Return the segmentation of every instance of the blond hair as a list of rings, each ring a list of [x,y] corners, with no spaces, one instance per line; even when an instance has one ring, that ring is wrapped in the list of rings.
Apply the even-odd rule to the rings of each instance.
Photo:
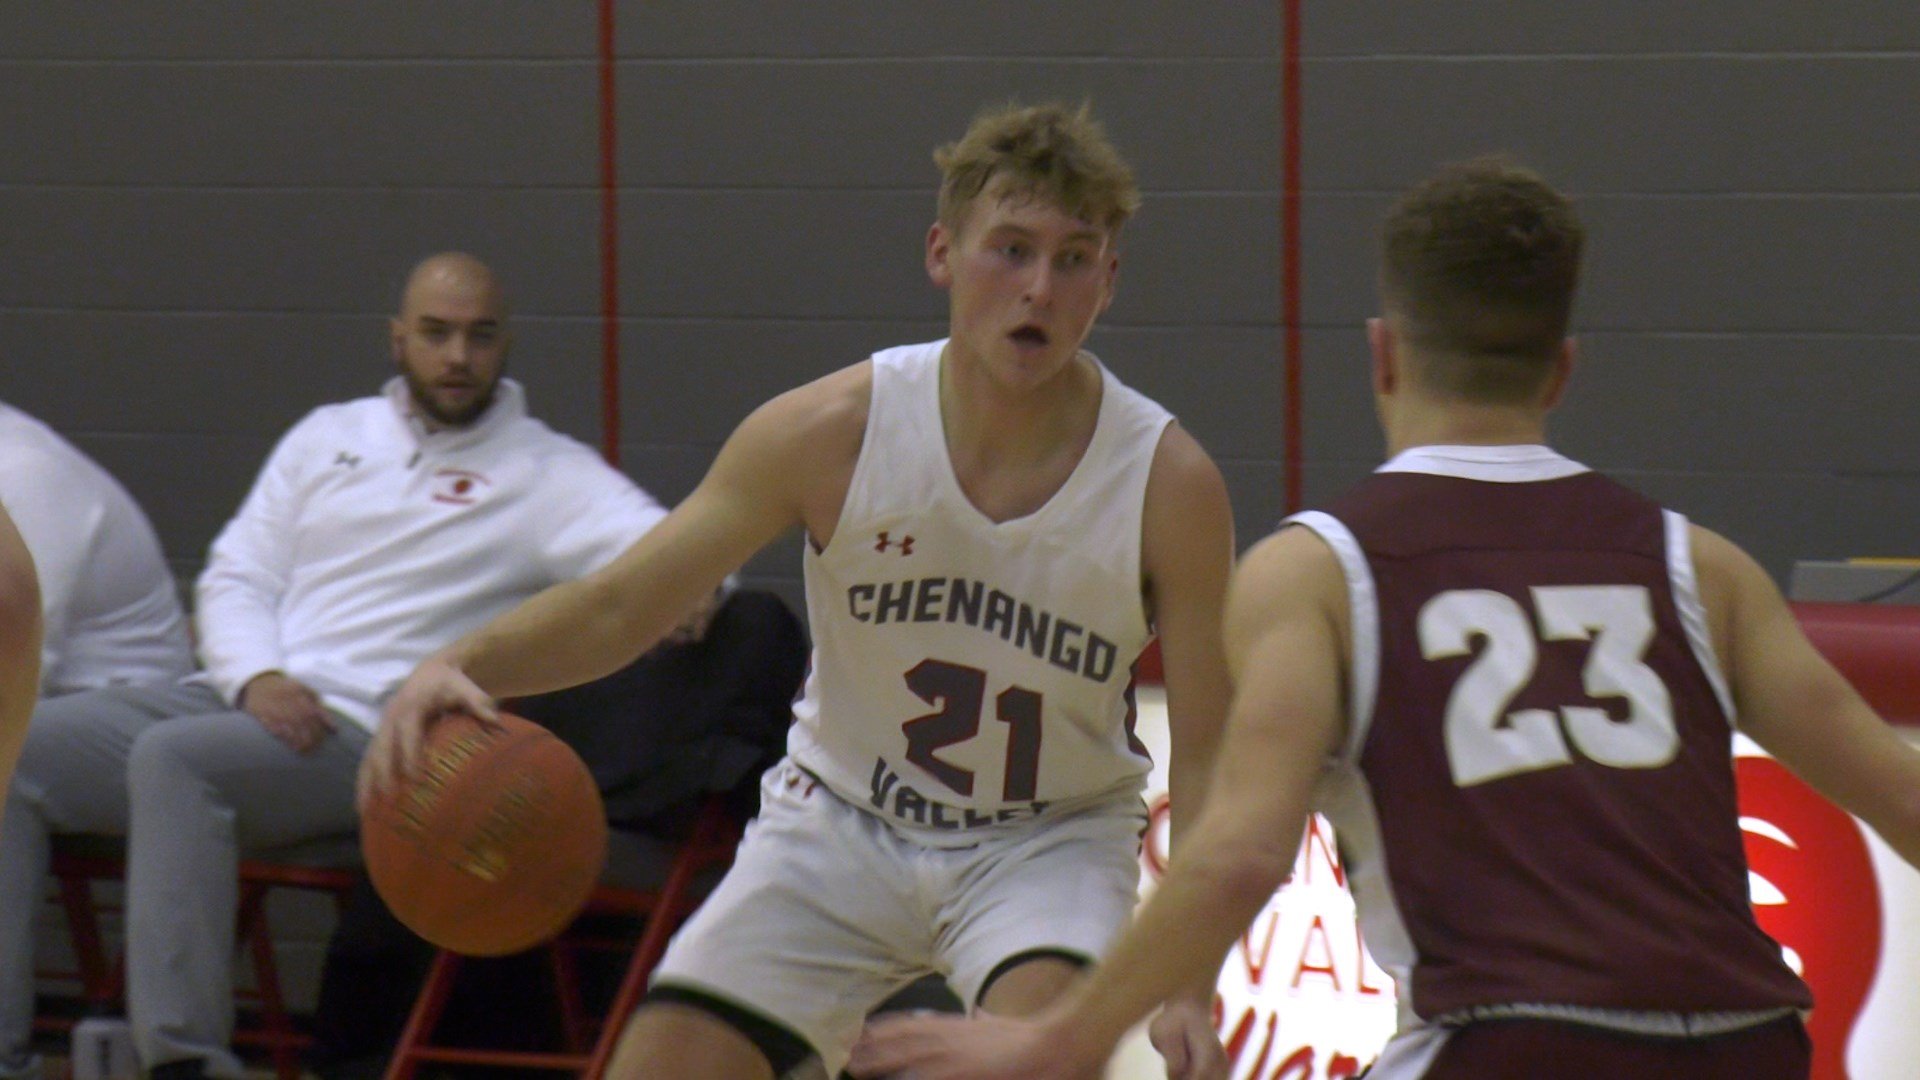
[[[960,139],[937,148],[932,157],[943,173],[938,202],[938,220],[950,230],[959,230],[973,202],[984,193],[1041,199],[1115,234],[1140,205],[1140,195],[1131,170],[1084,103],[1076,109],[1055,102],[1034,106],[1009,105],[980,114]]]

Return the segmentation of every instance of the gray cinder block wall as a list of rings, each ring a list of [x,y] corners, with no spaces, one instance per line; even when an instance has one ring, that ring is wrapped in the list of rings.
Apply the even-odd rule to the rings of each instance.
[[[1920,8],[1896,2],[1655,4],[1363,3],[1307,4],[1305,124],[1308,493],[1325,494],[1362,472],[1378,453],[1354,368],[1365,342],[1353,325],[1369,312],[1370,271],[1361,255],[1391,194],[1435,161],[1509,149],[1579,196],[1592,236],[1583,301],[1576,316],[1586,358],[1552,434],[1563,447],[1741,541],[1779,578],[1796,558],[1920,554],[1920,429],[1909,418],[1920,391],[1920,153]]]
[[[1390,194],[1440,160],[1507,148],[1581,195],[1595,237],[1581,325],[1588,359],[1556,432],[1565,447],[1742,538],[1781,575],[1794,557],[1908,553],[1920,488],[1904,401],[1913,396],[1920,157],[1911,152],[1920,100],[1920,14],[1898,2],[1648,5],[1414,4],[1379,1],[1305,5],[1305,493],[1323,499],[1378,460],[1358,324],[1371,310],[1371,231]],[[512,287],[519,338],[514,365],[543,417],[598,442],[597,79],[592,5],[503,2],[333,6],[244,4],[12,5],[0,10],[0,99],[9,102],[0,167],[0,396],[54,422],[120,475],[146,503],[180,572],[190,575],[276,435],[313,404],[366,392],[387,373],[383,324],[404,266],[425,250],[467,246],[496,262]],[[1281,512],[1278,161],[1280,18],[1276,4],[723,3],[618,5],[623,464],[665,499],[686,494],[731,426],[763,397],[891,343],[939,334],[945,308],[919,269],[935,174],[927,154],[985,102],[1091,97],[1139,168],[1149,202],[1128,238],[1120,297],[1094,344],[1125,377],[1167,401],[1223,462],[1246,541]],[[793,594],[794,543],[758,559],[752,574]]]

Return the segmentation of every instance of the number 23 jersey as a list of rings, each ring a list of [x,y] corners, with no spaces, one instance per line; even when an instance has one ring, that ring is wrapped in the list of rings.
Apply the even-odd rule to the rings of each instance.
[[[1397,980],[1403,1009],[1424,1019],[1486,1015],[1482,1010],[1539,1006],[1696,1014],[1806,1007],[1809,995],[1752,916],[1731,761],[1734,703],[1708,633],[1684,517],[1539,445],[1409,449],[1327,510],[1288,519],[1318,532],[1343,564],[1353,616],[1348,739],[1320,789],[1320,805],[1338,828],[1369,948]]]
[[[1140,791],[1151,761],[1133,734],[1132,666],[1151,637],[1143,596],[1141,544],[1145,490],[1157,444],[1172,415],[1101,368],[1102,392],[1093,438],[1070,476],[1045,504],[1027,516],[996,524],[963,494],[948,457],[938,400],[942,341],[883,350],[872,357],[872,395],[864,440],[835,532],[823,551],[808,543],[803,559],[814,660],[789,741],[790,756],[839,795],[933,845],[969,843],[1047,812]]]

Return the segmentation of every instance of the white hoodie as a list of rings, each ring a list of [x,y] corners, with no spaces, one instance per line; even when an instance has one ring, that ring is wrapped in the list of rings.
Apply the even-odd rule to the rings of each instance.
[[[423,658],[548,586],[584,575],[610,561],[666,515],[662,507],[588,448],[527,416],[523,390],[504,378],[488,411],[471,426],[429,432],[412,413],[405,383],[394,377],[379,396],[318,408],[295,426],[278,443],[236,516],[216,538],[196,592],[200,650],[208,681],[230,703],[256,675],[280,671],[317,691],[326,706],[372,729],[382,703]]]

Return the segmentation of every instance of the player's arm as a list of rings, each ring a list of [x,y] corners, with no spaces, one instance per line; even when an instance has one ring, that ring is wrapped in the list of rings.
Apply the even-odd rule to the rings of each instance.
[[[41,656],[42,619],[41,600],[33,560],[6,511],[0,507],[0,795],[6,791],[26,735],[29,720],[37,699]]]
[[[491,717],[493,698],[526,695],[574,685],[611,673],[647,650],[756,551],[803,519],[802,507],[821,501],[819,488],[842,457],[853,460],[863,428],[865,398],[849,391],[862,372],[851,368],[773,399],[743,421],[719,452],[706,477],[688,498],[612,562],[590,575],[545,590],[422,663],[389,702],[362,770],[361,795],[384,788],[394,772],[409,770],[418,757],[428,723],[447,711],[464,710]]]
[[[1846,679],[1809,642],[1772,579],[1741,549],[1713,532],[1694,527],[1693,549],[1716,644],[1728,677],[1742,730],[1821,794],[1868,823],[1908,862],[1920,867],[1920,755],[1871,709]]]
[[[1155,1003],[1182,988],[1214,980],[1229,948],[1290,872],[1303,831],[1312,789],[1344,726],[1341,699],[1345,582],[1332,553],[1314,533],[1291,527],[1253,547],[1235,576],[1226,611],[1224,641],[1234,692],[1226,729],[1198,817],[1173,851],[1169,872],[1075,1004],[1075,1026],[1092,1030],[1104,1050]]]
[[[1146,491],[1143,528],[1143,562],[1151,611],[1161,650],[1171,743],[1168,769],[1173,849],[1177,850],[1204,801],[1232,693],[1220,633],[1234,553],[1233,524],[1225,483],[1216,465],[1191,435],[1177,425],[1168,425],[1157,448]],[[1192,1005],[1183,1024],[1169,1018],[1167,1031],[1156,1031],[1154,1040],[1178,1075],[1191,1054],[1209,1058],[1219,1054],[1209,1015],[1215,980],[1209,975],[1178,995]],[[1180,1042],[1203,1038],[1206,1045],[1185,1048]]]
[[[1224,737],[1201,814],[1174,853],[1168,874],[1092,976],[1034,1022],[985,1016],[970,1024],[928,1017],[881,1021],[870,1028],[855,1060],[870,1073],[912,1067],[915,1076],[1076,1077],[1105,1060],[1125,1030],[1171,994],[1215,976],[1229,948],[1289,873],[1304,829],[1312,787],[1343,731],[1342,678],[1346,604],[1344,581],[1331,551],[1309,530],[1293,527],[1251,549],[1234,576],[1227,612],[1224,644],[1236,688]]]

